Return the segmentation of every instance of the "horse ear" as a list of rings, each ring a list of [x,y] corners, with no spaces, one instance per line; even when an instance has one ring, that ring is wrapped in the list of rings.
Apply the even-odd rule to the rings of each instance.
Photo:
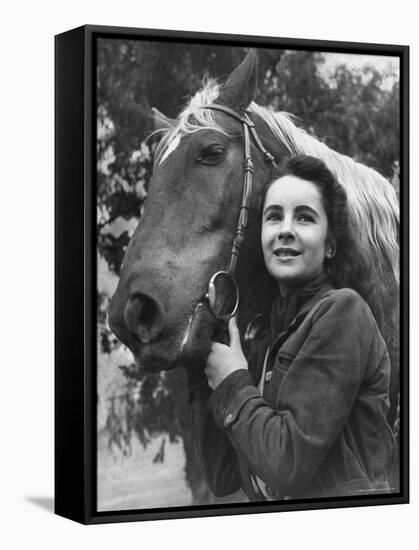
[[[175,119],[171,119],[162,113],[157,109],[153,107],[152,109],[153,115],[154,126],[155,130],[160,130],[174,128],[177,124],[177,120]]]
[[[217,102],[229,107],[237,111],[242,112],[247,109],[254,97],[256,89],[257,77],[257,55],[255,49],[250,49],[246,56],[239,66],[232,72],[221,89]]]

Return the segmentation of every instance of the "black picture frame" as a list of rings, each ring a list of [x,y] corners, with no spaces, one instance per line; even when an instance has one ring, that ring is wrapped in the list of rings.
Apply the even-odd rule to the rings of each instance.
[[[409,180],[409,46],[279,38],[96,26],[87,25],[55,36],[55,112],[56,126],[55,159],[55,298],[55,512],[62,516],[86,524],[208,516],[407,503],[409,499],[409,236],[408,228]],[[272,47],[346,53],[375,54],[398,56],[400,60],[400,201],[402,220],[400,235],[401,245],[401,303],[400,412],[400,493],[358,498],[345,497],[307,501],[291,501],[150,509],[107,512],[98,512],[96,498],[97,489],[96,386],[96,236],[95,232],[96,124],[95,84],[96,80],[96,43],[99,38],[116,38],[173,41],[194,44],[238,45],[256,47]]]

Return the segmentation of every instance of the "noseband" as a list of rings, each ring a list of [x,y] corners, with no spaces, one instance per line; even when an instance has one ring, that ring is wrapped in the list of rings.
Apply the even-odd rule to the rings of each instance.
[[[197,304],[191,316],[181,344],[176,363],[180,361],[185,346],[188,341],[194,318],[199,308],[206,302],[214,315],[218,320],[227,319],[233,316],[236,312],[239,300],[238,288],[234,277],[242,243],[243,243],[248,222],[248,214],[252,192],[254,168],[251,156],[251,137],[263,155],[265,162],[273,166],[277,166],[274,157],[263,145],[256,131],[254,124],[246,111],[242,115],[226,106],[218,104],[208,104],[200,108],[223,112],[241,123],[243,128],[244,142],[244,172],[243,189],[238,222],[234,237],[230,256],[226,270],[214,273],[209,282],[208,291]],[[225,300],[228,306],[222,304],[217,295],[224,295],[228,297],[228,292],[223,292],[227,284],[235,293],[235,299]],[[231,309],[227,308],[231,305]]]

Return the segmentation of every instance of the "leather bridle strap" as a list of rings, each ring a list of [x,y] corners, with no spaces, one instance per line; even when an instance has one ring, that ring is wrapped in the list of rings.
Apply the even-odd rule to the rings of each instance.
[[[257,133],[253,122],[250,118],[247,111],[244,112],[243,116],[229,107],[219,104],[214,104],[203,105],[201,108],[204,109],[217,110],[223,112],[227,114],[248,127],[257,146],[264,156],[266,162],[271,164],[275,164],[275,159],[273,155],[264,147]]]
[[[266,162],[274,166],[276,164],[273,156],[263,145],[247,112],[244,112],[243,116],[232,109],[226,106],[218,104],[208,104],[200,108],[220,111],[230,116],[243,124],[244,144],[244,177],[242,199],[240,207],[240,212],[231,252],[229,263],[227,269],[227,273],[233,277],[235,272],[240,251],[240,248],[244,239],[248,221],[248,213],[252,191],[252,184],[254,169],[251,157],[249,131],[254,140],[256,145],[262,153]]]

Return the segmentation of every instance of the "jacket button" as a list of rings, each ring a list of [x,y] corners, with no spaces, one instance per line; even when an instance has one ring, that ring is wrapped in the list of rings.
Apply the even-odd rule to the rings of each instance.
[[[272,371],[270,371],[266,373],[265,378],[265,382],[269,382],[271,379],[272,375]]]
[[[231,415],[231,413],[227,415],[224,420],[224,426],[227,427],[232,423],[234,418],[232,413]]]

